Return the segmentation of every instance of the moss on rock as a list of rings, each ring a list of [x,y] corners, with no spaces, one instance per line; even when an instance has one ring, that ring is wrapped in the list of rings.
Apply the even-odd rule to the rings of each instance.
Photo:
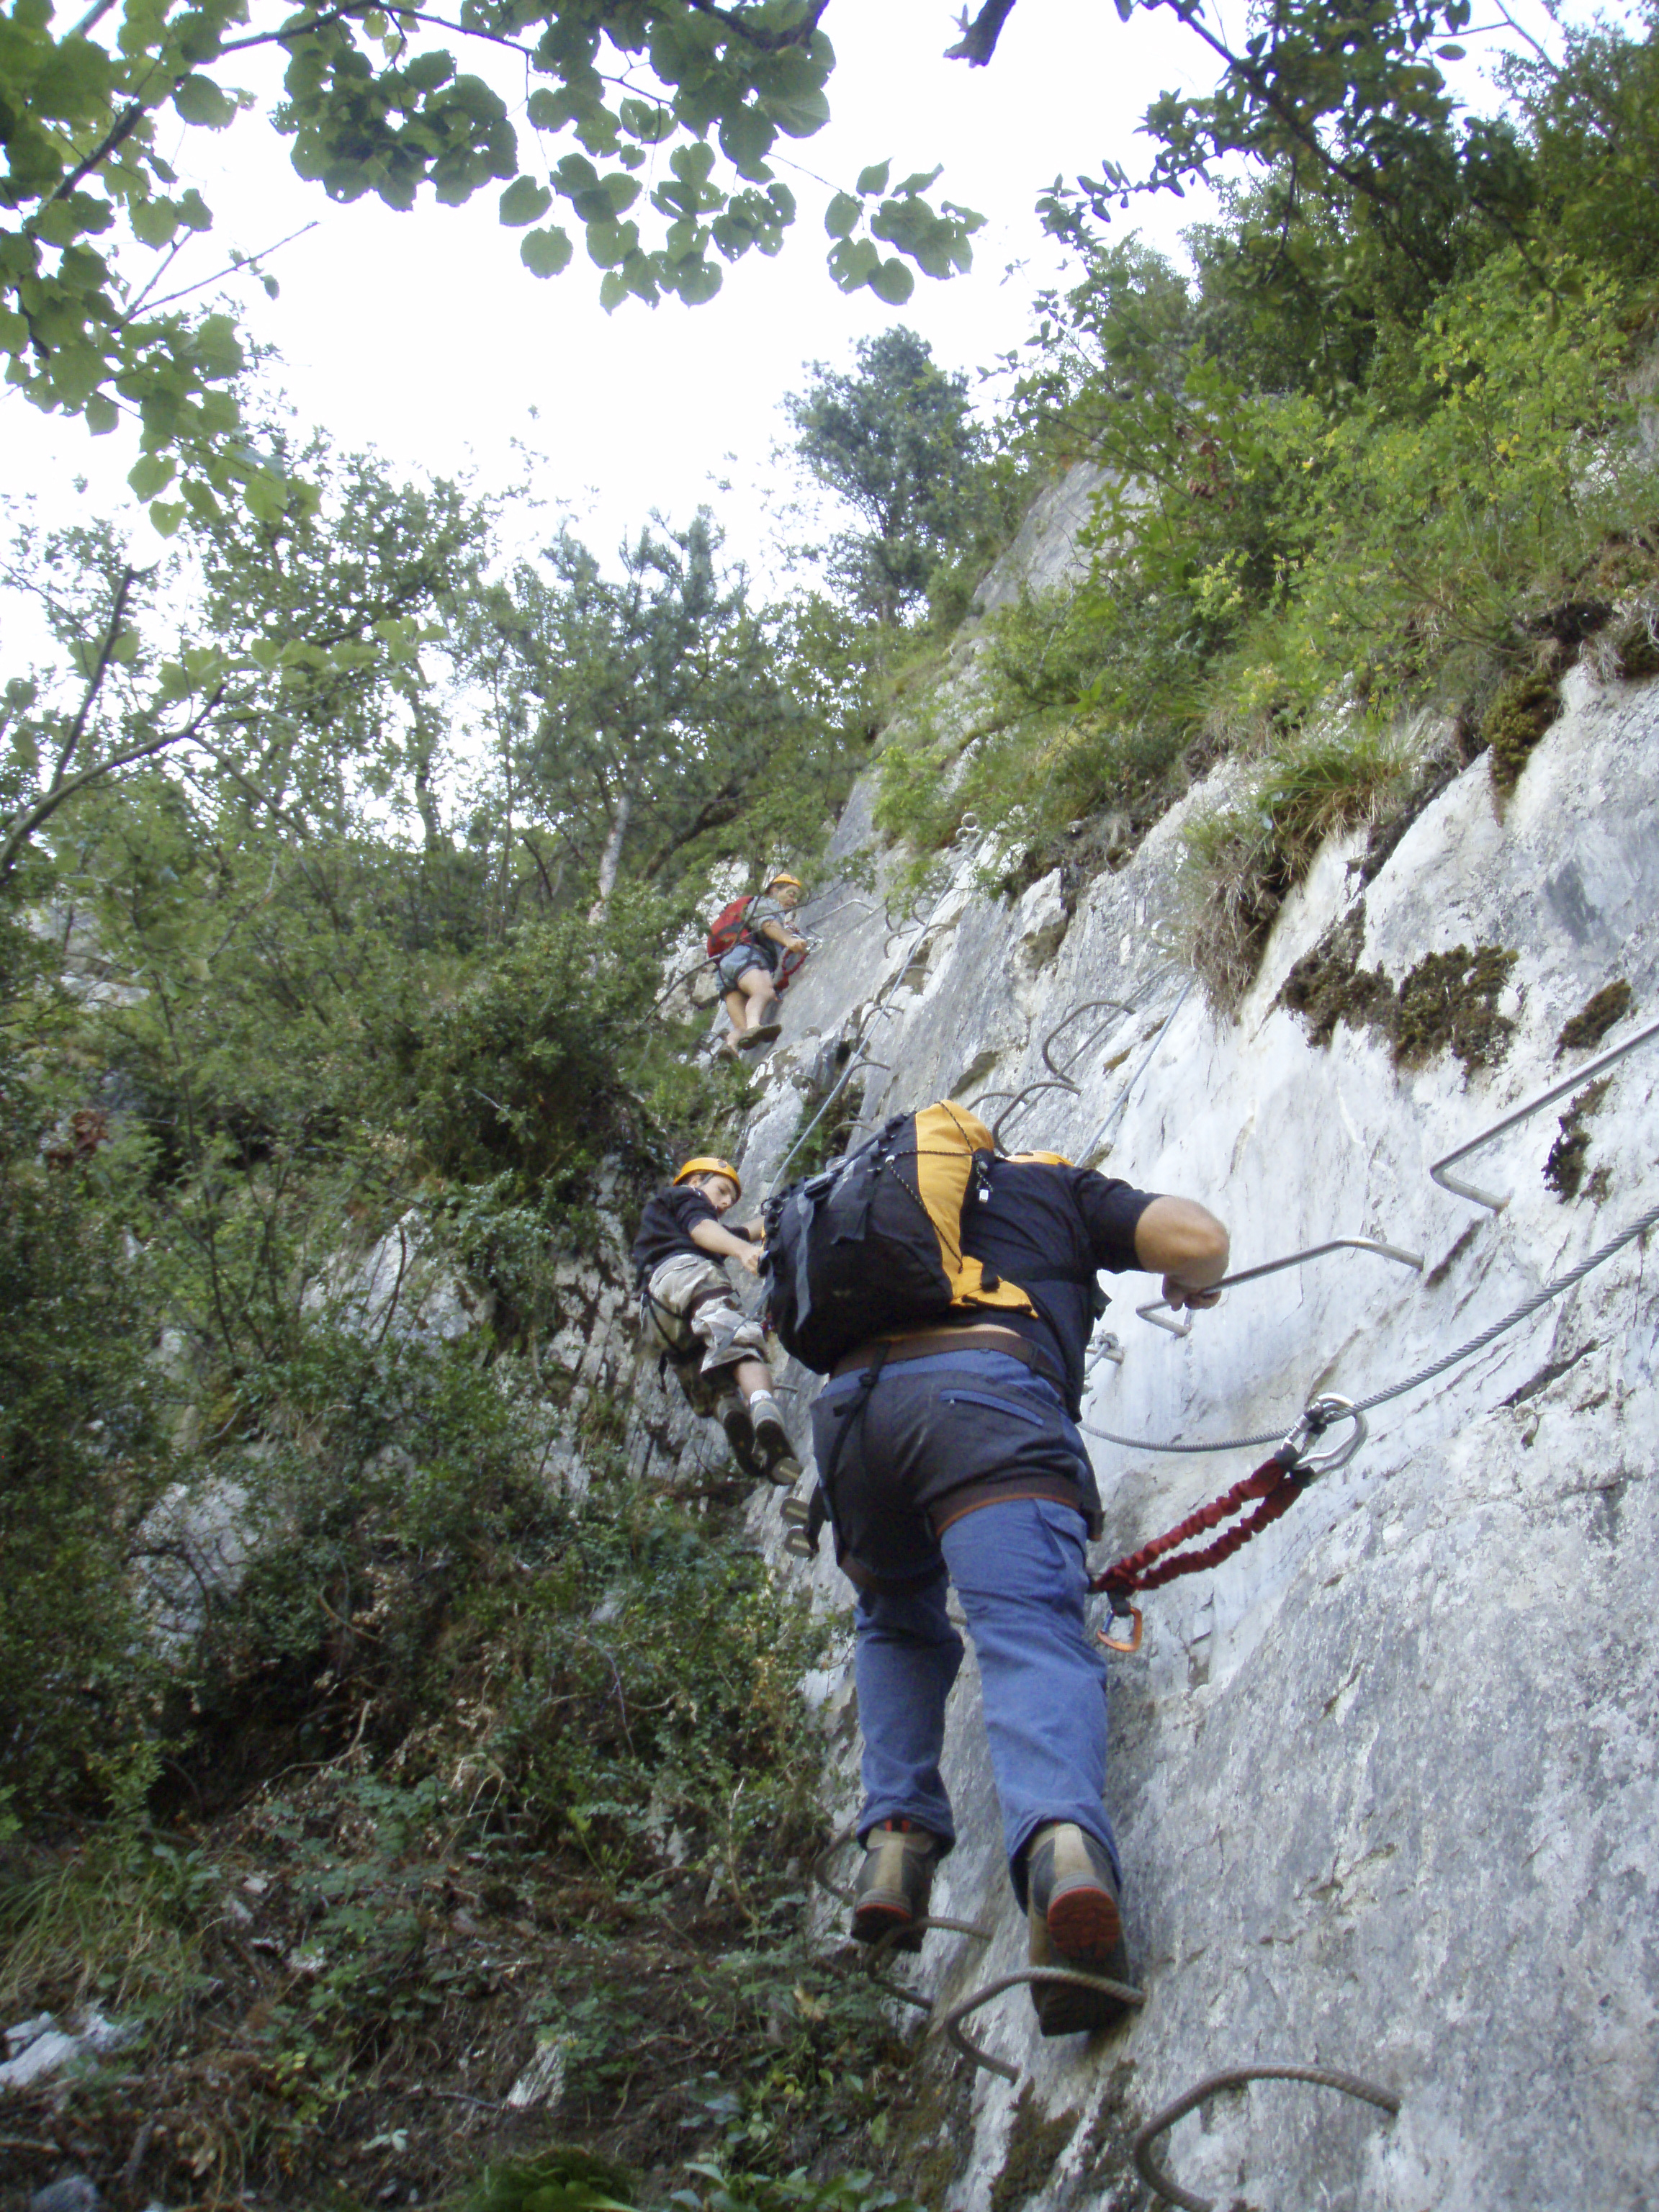
[[[1496,1006],[1518,956],[1498,946],[1459,947],[1428,957],[1416,965],[1401,984],[1395,1018],[1394,1059],[1398,1066],[1419,1067],[1440,1049],[1451,1049],[1468,1072],[1495,1064],[1504,1055],[1515,1025]]]
[[[1492,757],[1493,783],[1502,792],[1512,791],[1533,750],[1561,713],[1561,680],[1555,669],[1536,670],[1512,680],[1499,690],[1485,715],[1481,731]]]
[[[1029,2080],[1023,2087],[1013,2110],[1003,2163],[991,2186],[988,2212],[1014,2212],[1048,2185],[1055,2166],[1076,2131],[1081,2114],[1071,2108],[1049,2118],[1043,2112]]]
[[[1412,969],[1396,989],[1384,972],[1358,967],[1364,933],[1363,902],[1328,928],[1317,944],[1292,967],[1276,1001],[1304,1019],[1311,1043],[1328,1048],[1340,1021],[1388,1036],[1395,1066],[1419,1067],[1441,1049],[1450,1049],[1469,1072],[1500,1060],[1515,1025],[1496,1006],[1518,956],[1495,945],[1431,954]]]
[[[1329,1047],[1338,1024],[1345,1020],[1354,1028],[1391,1026],[1395,988],[1382,972],[1363,970],[1358,964],[1365,927],[1363,900],[1328,928],[1316,945],[1292,966],[1275,1002],[1300,1015],[1306,1023],[1310,1042],[1321,1048]]]
[[[1633,1011],[1635,1003],[1631,987],[1624,978],[1617,978],[1594,994],[1583,1008],[1563,1026],[1557,1041],[1555,1057],[1566,1051],[1587,1048],[1597,1043],[1620,1022]]]

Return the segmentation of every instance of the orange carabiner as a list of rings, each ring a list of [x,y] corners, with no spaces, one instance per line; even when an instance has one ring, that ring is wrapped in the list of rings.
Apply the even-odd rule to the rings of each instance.
[[[1107,1650],[1125,1655],[1133,1654],[1141,1644],[1143,1623],[1140,1609],[1132,1605],[1127,1607],[1127,1615],[1132,1624],[1131,1634],[1127,1641],[1109,1636],[1103,1626],[1096,1631],[1097,1641]]]

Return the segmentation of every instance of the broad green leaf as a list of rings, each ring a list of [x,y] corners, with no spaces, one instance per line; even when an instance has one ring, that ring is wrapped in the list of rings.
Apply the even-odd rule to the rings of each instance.
[[[672,110],[665,104],[629,97],[622,101],[619,113],[623,128],[634,137],[647,143],[659,143],[670,136],[675,125]]]
[[[865,284],[882,260],[878,247],[867,238],[839,240],[827,257],[827,264],[836,284],[844,291],[853,291]]]
[[[691,144],[677,148],[670,155],[670,167],[674,174],[686,182],[699,185],[706,182],[714,167],[714,149],[700,141]]]
[[[211,79],[197,72],[185,78],[173,94],[173,103],[181,119],[189,124],[216,130],[226,128],[236,113],[236,102]]]
[[[633,222],[605,221],[588,222],[586,231],[586,245],[591,259],[601,269],[614,270],[638,246],[638,227]]]
[[[720,147],[742,176],[755,181],[765,181],[770,177],[763,159],[773,143],[777,126],[761,108],[744,106],[726,116],[720,127]]]
[[[116,403],[100,392],[93,395],[86,403],[85,417],[89,431],[94,435],[107,435],[116,428],[119,419],[119,411]]]
[[[526,105],[527,118],[535,129],[550,131],[561,131],[573,118],[576,104],[568,92],[556,92],[545,87],[538,87],[532,92]]]
[[[815,89],[795,94],[787,100],[768,99],[763,102],[767,115],[790,137],[803,138],[815,134],[830,120],[830,111],[827,99],[821,90]]]
[[[130,209],[128,219],[134,235],[143,245],[157,249],[164,247],[170,243],[179,227],[179,215],[177,204],[169,198],[160,197],[137,204]]]
[[[830,237],[838,239],[849,236],[859,222],[862,211],[859,198],[845,192],[837,192],[829,204],[824,215],[824,229]]]
[[[529,231],[522,240],[520,251],[522,263],[536,277],[547,278],[558,275],[569,264],[574,249],[567,232],[556,226]]]
[[[443,52],[428,52],[417,56],[404,66],[402,75],[406,82],[422,94],[429,94],[448,82],[454,74],[454,64],[452,55]]]
[[[890,159],[869,166],[860,172],[856,183],[856,189],[860,196],[867,196],[885,191],[891,165]]]
[[[915,278],[901,261],[891,259],[879,262],[866,280],[870,289],[888,305],[896,307],[902,305],[910,298],[915,288]]]
[[[186,511],[183,503],[172,503],[155,501],[149,507],[149,518],[157,534],[169,539],[177,531]]]
[[[528,175],[520,175],[501,193],[499,203],[499,219],[505,227],[521,227],[536,222],[548,210],[552,200],[551,191],[544,185]]]
[[[161,453],[144,453],[129,471],[127,481],[135,495],[142,501],[149,501],[172,481],[176,472],[176,461],[171,454]]]

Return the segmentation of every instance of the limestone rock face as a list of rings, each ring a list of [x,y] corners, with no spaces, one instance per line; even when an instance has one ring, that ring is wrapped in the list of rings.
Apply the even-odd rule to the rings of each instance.
[[[1259,2086],[1180,2123],[1163,2152],[1183,2186],[1222,2203],[1437,2212],[1580,2207],[1629,2212],[1659,2203],[1659,1841],[1658,1287],[1638,1241],[1474,1358],[1374,1411],[1364,1449],[1229,1563],[1151,1595],[1140,1653],[1113,1661],[1109,1810],[1126,1859],[1127,1927],[1145,2011],[1107,2038],[1041,2042],[1023,1990],[978,2014],[973,2031],[1079,2124],[1040,2204],[1138,2205],[1138,2184],[1098,2150],[1212,2071],[1269,2061],[1346,2068],[1400,2095],[1397,2120],[1317,2089]],[[1182,824],[1211,799],[1200,787],[1155,828],[1127,867],[1088,884],[1068,915],[1050,878],[1014,906],[975,893],[969,848],[931,907],[890,929],[878,893],[812,927],[825,942],[789,997],[775,1077],[741,1157],[747,1194],[778,1175],[799,1114],[791,1076],[840,1036],[860,1037],[862,1126],[947,1094],[972,1103],[1010,1145],[1048,1146],[1148,1188],[1197,1196],[1228,1220],[1240,1270],[1346,1236],[1386,1241],[1423,1265],[1345,1249],[1238,1288],[1179,1338],[1136,1316],[1157,1283],[1121,1278],[1107,1321],[1125,1355],[1093,1364],[1085,1424],[1155,1445],[1282,1432],[1317,1391],[1362,1398],[1408,1377],[1487,1328],[1659,1201],[1659,1042],[1620,1061],[1582,1115],[1576,1196],[1544,1176],[1573,1092],[1467,1162],[1461,1172],[1508,1202],[1496,1212],[1449,1194],[1427,1172],[1442,1156],[1659,1018],[1659,684],[1595,685],[1582,670],[1500,816],[1484,758],[1458,774],[1360,891],[1358,837],[1331,845],[1279,915],[1261,971],[1236,1019],[1215,1017],[1174,949]],[[1292,966],[1343,921],[1354,965],[1396,988],[1432,954],[1501,952],[1483,1066],[1431,1043],[1402,1063],[1356,1004],[1322,1048],[1278,998]],[[949,2001],[1024,1962],[1024,1936],[1006,1882],[972,1661],[953,1694],[945,1764],[963,1839],[936,1886],[934,1911],[995,1928],[991,1944],[935,1934],[912,1972],[919,1990]],[[1091,1437],[1108,1521],[1097,1565],[1146,1541],[1256,1465],[1261,1447],[1182,1456]],[[951,2212],[988,2212],[1016,2092],[982,2072]],[[1599,1044],[1557,1051],[1562,1027],[1615,978],[1629,984],[1633,1009]],[[785,1560],[771,1501],[756,1502],[757,1534],[850,1626],[850,1593],[826,1555],[807,1570]],[[836,1816],[857,1805],[851,1750],[831,1778]],[[869,795],[857,793],[837,849],[863,842]]]

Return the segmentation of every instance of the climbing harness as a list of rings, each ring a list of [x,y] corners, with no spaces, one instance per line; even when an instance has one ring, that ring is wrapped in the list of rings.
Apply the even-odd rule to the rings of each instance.
[[[1102,1991],[1127,2004],[1144,2004],[1145,1992],[1127,1984],[1071,1969],[1054,1967],[1026,1967],[1003,1976],[971,1992],[937,2021],[930,2021],[927,2033],[942,2033],[963,2057],[1011,2081],[1018,2079],[1019,2069],[977,2046],[963,2032],[961,2024],[969,2015],[1011,1988],[1023,1985],[1065,1984]],[[933,2001],[883,1976],[878,1970],[899,1938],[936,1929],[958,1934],[984,1944],[994,1941],[994,1929],[939,1916],[922,1916],[889,1930],[867,1949],[863,1969],[874,1987],[929,2014],[935,2011]],[[826,1866],[836,1852],[857,1838],[856,1826],[842,1830],[811,1863],[811,1875],[830,1894],[850,1908],[854,1903],[854,1893],[830,1880]]]
[[[1091,1578],[1090,1589],[1106,1594],[1114,1616],[1133,1621],[1131,1638],[1122,1641],[1097,1630],[1097,1639],[1109,1650],[1127,1653],[1139,1649],[1142,1631],[1141,1614],[1129,1597],[1224,1561],[1287,1510],[1310,1481],[1349,1462],[1368,1434],[1364,1416],[1346,1399],[1331,1395],[1316,1398],[1267,1461],[1219,1497],[1185,1517],[1179,1524]],[[1225,1522],[1253,1500],[1256,1510],[1200,1550],[1168,1557],[1179,1546]],[[1352,1434],[1324,1451],[1311,1449],[1328,1426],[1343,1420],[1352,1421]]]
[[[1431,1179],[1445,1190],[1495,1212],[1502,1211],[1509,1202],[1508,1196],[1498,1196],[1447,1172],[1453,1165],[1529,1118],[1534,1113],[1594,1079],[1601,1072],[1659,1036],[1659,1024],[1654,1024],[1515,1110],[1432,1164],[1429,1170]]]
[[[1339,1237],[1226,1277],[1209,1287],[1218,1292],[1308,1262],[1340,1249],[1354,1249],[1371,1253],[1420,1273],[1425,1266],[1425,1256],[1374,1237],[1356,1236]],[[1160,1298],[1136,1307],[1138,1316],[1179,1337],[1189,1335],[1193,1322],[1190,1310],[1180,1325],[1162,1317],[1170,1308],[1168,1299]]]
[[[1231,2069],[1209,2076],[1157,2114],[1137,2131],[1130,2149],[1137,2173],[1156,2195],[1186,2212],[1218,2212],[1214,2201],[1183,2189],[1152,2155],[1152,2145],[1185,2116],[1217,2094],[1242,2087],[1255,2081],[1289,2081],[1330,2088],[1376,2106],[1392,2117],[1398,2115],[1401,2099],[1390,2091],[1356,2075],[1336,2069],[1271,2064]]]

